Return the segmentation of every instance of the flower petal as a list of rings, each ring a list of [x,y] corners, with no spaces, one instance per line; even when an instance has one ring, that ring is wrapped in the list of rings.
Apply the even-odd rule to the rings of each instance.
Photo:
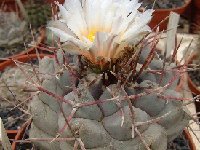
[[[52,30],[54,34],[60,38],[61,42],[66,42],[66,41],[74,43],[74,44],[79,46],[80,49],[84,50],[88,49],[88,45],[87,45],[81,41],[77,39],[63,31],[59,29],[52,27],[48,27],[49,30],[50,28],[51,32]]]
[[[65,19],[69,28],[79,37],[80,40],[82,38],[82,34],[86,35],[87,33],[87,25],[85,20],[84,15],[83,9],[79,0],[66,0],[63,6],[59,4],[59,9],[62,10],[62,14],[65,15],[63,19]]]
[[[136,16],[134,21],[129,28],[124,34],[125,35],[123,35],[121,40],[123,41],[128,40],[130,41],[131,39],[136,38],[136,36],[139,34],[137,33],[144,32],[144,27],[146,30],[147,26],[148,28],[147,23],[150,21],[152,13],[153,13],[153,10],[149,9],[150,10],[147,10],[143,13],[141,13]]]
[[[72,36],[76,38],[77,38],[75,34],[68,28],[66,24],[61,21],[63,20],[58,20],[54,21],[50,21],[48,24],[49,27],[53,27],[59,29]]]
[[[139,12],[138,9],[141,5],[137,0],[66,0],[63,6],[59,4],[58,5],[60,9],[61,18],[60,21],[64,24],[57,26],[53,26],[56,28],[51,28],[57,36],[59,36],[64,43],[65,41],[65,45],[69,44],[71,46],[70,49],[74,49],[78,50],[81,49],[82,54],[88,58],[95,61],[98,56],[106,58],[104,59],[116,58],[119,56],[120,52],[124,50],[124,47],[130,44],[137,44],[138,40],[142,38],[146,32],[151,30],[147,24],[150,20],[152,16],[152,10],[148,10],[144,12]],[[66,28],[63,26],[66,25]],[[90,51],[83,51],[88,50]]]

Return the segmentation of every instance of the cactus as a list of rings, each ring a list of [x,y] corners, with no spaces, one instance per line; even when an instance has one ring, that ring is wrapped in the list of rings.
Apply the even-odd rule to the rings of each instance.
[[[25,101],[31,97],[31,94],[27,92],[24,92],[24,90],[28,88],[25,83],[27,82],[27,76],[25,76],[21,69],[23,69],[27,74],[29,76],[34,78],[34,74],[32,71],[32,67],[25,65],[20,65],[21,68],[14,67],[8,68],[5,69],[3,73],[1,73],[0,80],[1,81],[0,86],[1,99],[5,101],[1,101],[1,106],[7,107],[9,106],[16,105]],[[8,102],[9,100],[9,104]],[[27,108],[27,105],[26,106]]]
[[[17,46],[15,45],[19,44],[24,45],[25,39],[25,37],[28,31],[26,25],[26,21],[21,21],[16,13],[12,12],[1,12],[4,10],[0,10],[0,43],[0,47],[5,47],[5,48]]]
[[[176,76],[171,70],[175,66],[171,64],[168,67],[163,76],[163,82],[160,83],[160,79],[159,75],[154,75],[145,70],[135,83],[128,82],[123,89],[115,82],[107,86],[104,82],[101,74],[96,74],[89,69],[81,76],[79,80],[69,70],[61,68],[66,64],[63,61],[62,51],[59,51],[59,66],[54,58],[47,58],[47,57],[41,60],[39,67],[40,71],[44,75],[40,94],[34,97],[30,105],[33,117],[33,121],[30,134],[31,138],[55,138],[58,132],[62,138],[73,137],[80,138],[84,144],[86,149],[92,149],[96,150],[103,149],[107,150],[114,149],[120,150],[123,149],[127,150],[131,149],[144,149],[144,146],[136,132],[134,137],[132,137],[133,132],[132,127],[137,128],[137,132],[141,133],[147,145],[153,149],[158,150],[165,150],[167,145],[167,141],[172,140],[181,133],[183,129],[188,123],[189,117],[183,109],[183,103],[176,99],[181,99],[181,95],[174,90],[178,82],[173,81],[173,85],[170,85],[165,91],[163,86],[169,82]],[[72,142],[53,142],[50,144],[47,142],[36,142],[35,144],[42,149],[73,149],[74,141]],[[162,61],[153,60],[149,68],[147,69],[162,69]],[[131,106],[134,113],[133,124],[131,115],[130,114],[130,107],[127,96],[132,100]],[[70,121],[70,128],[66,127],[66,118],[72,115],[75,110],[75,113],[73,117]],[[81,104],[84,106],[77,109],[70,104],[72,102]],[[75,91],[72,90],[73,85],[78,81],[78,84]],[[48,74],[55,74],[61,71],[59,70],[63,70],[58,76],[51,76]],[[146,94],[145,89],[149,89],[153,91]],[[157,88],[161,88],[162,93],[156,91]],[[150,121],[156,118],[160,118],[159,121]],[[78,64],[69,64],[72,68]],[[113,76],[111,76],[107,79],[112,80]],[[134,98],[135,94],[139,98]],[[118,98],[114,99],[113,95]],[[154,63],[158,64],[156,67]]]
[[[35,139],[33,143],[40,149],[51,150],[70,150],[74,149],[103,150],[167,150],[167,143],[177,137],[189,123],[190,118],[182,101],[182,95],[175,90],[181,74],[181,67],[176,67],[175,63],[156,54],[155,47],[160,36],[155,36],[151,37],[144,36],[143,32],[146,32],[146,28],[138,28],[140,32],[134,31],[134,36],[130,36],[132,41],[127,46],[117,38],[119,45],[115,46],[105,33],[96,33],[94,40],[93,33],[88,33],[87,39],[97,45],[86,50],[83,49],[88,46],[81,43],[74,35],[78,32],[68,32],[56,20],[50,29],[56,33],[60,38],[61,42],[72,41],[76,46],[84,48],[80,51],[70,45],[66,46],[66,42],[61,46],[64,50],[60,49],[57,53],[54,58],[45,57],[39,63],[39,72],[38,77],[41,79],[41,83],[32,83],[40,92],[34,96],[30,104],[30,112],[32,115],[32,122],[30,132],[30,137]],[[152,15],[142,16],[137,10],[137,0],[134,0],[137,14],[142,18],[148,19],[144,22],[136,22],[145,24],[141,27],[144,27]],[[80,0],[69,0],[69,5],[65,5],[69,12],[73,10],[68,6],[74,2],[78,9]],[[110,54],[100,50],[101,44],[104,44],[104,49],[109,48]],[[106,47],[105,39],[109,40],[110,47]],[[64,11],[62,6],[58,4],[62,14]],[[74,48],[75,54],[68,54]],[[132,3],[133,1],[126,0],[127,3]],[[112,2],[106,0],[102,3]],[[92,1],[87,0],[86,4]],[[129,41],[128,36],[125,40]],[[97,53],[95,47],[99,50]],[[116,5],[123,8],[124,6]],[[75,12],[73,15],[78,16]],[[134,44],[130,45],[133,40]],[[61,29],[65,31],[61,33]],[[149,11],[146,13],[153,13]]]

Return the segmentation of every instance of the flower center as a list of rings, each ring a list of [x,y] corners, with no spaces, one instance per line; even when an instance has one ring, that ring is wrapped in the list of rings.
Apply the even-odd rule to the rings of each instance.
[[[87,37],[92,43],[94,41],[96,32],[92,31],[88,33],[90,34],[87,35]]]

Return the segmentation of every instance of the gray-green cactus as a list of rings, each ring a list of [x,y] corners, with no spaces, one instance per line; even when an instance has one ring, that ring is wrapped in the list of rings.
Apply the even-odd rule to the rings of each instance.
[[[23,45],[26,40],[24,40],[25,35],[26,35],[28,30],[27,29],[26,23],[25,21],[21,21],[17,14],[13,12],[2,12],[2,10],[0,10],[0,47],[6,47],[4,48],[11,47],[21,44]],[[3,55],[2,57],[4,57]]]
[[[31,138],[51,138],[54,142],[46,141],[38,141],[33,143],[40,149],[49,150],[71,150],[77,145],[78,149],[99,150],[141,150],[149,148],[153,150],[167,150],[167,143],[179,135],[187,125],[190,118],[185,111],[181,99],[181,94],[175,91],[179,77],[179,70],[175,69],[175,64],[167,62],[163,70],[163,60],[154,58],[151,63],[142,73],[139,77],[134,77],[130,80],[122,84],[115,77],[112,73],[103,73],[97,74],[92,69],[83,67],[85,62],[77,56],[72,56],[68,57],[60,50],[57,54],[57,58],[50,58],[46,57],[41,60],[39,66],[39,70],[42,81],[42,85],[37,87],[41,92],[35,96],[30,104],[30,110],[33,117],[30,133]],[[138,73],[148,56],[144,55],[150,51],[146,47],[141,54],[138,62],[136,72]],[[158,70],[162,70],[163,74],[159,74]],[[60,138],[72,138],[71,140],[63,139]]]
[[[0,76],[0,84],[1,102],[1,106],[5,107],[10,106],[14,104],[16,105],[25,101],[29,98],[31,97],[31,93],[23,91],[26,90],[24,89],[31,88],[26,86],[26,83],[28,80],[26,76],[33,77],[34,79],[34,74],[32,70],[32,67],[25,65],[20,65],[21,68],[16,67],[6,68],[2,74]],[[24,74],[25,71],[27,74],[27,76]],[[24,71],[24,72],[21,70],[22,68]],[[8,102],[9,100],[9,104]],[[5,101],[2,101],[3,100]]]

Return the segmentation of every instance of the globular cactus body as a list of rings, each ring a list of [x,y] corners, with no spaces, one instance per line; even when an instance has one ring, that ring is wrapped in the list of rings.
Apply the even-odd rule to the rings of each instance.
[[[58,52],[59,65],[54,58],[45,58],[40,61],[39,70],[41,71],[43,80],[42,87],[58,96],[63,97],[63,101],[57,99],[53,95],[43,92],[36,96],[35,96],[30,105],[33,116],[33,120],[30,137],[41,138],[52,138],[56,137],[57,133],[62,130],[60,138],[75,137],[83,142],[86,149],[97,150],[108,150],[112,149],[121,150],[134,150],[145,149],[145,146],[136,132],[133,138],[132,136],[132,119],[130,113],[130,108],[125,95],[136,95],[144,92],[146,88],[152,89],[154,88],[163,87],[162,84],[156,75],[150,73],[153,80],[148,80],[142,77],[136,82],[137,86],[133,87],[131,84],[127,84],[124,91],[115,83],[112,84],[106,87],[101,79],[101,74],[88,73],[79,79],[68,70],[64,71],[56,77],[51,75],[56,73],[60,70],[64,63],[62,53],[62,51]],[[154,150],[165,150],[169,141],[174,139],[179,134],[183,131],[183,129],[188,123],[189,118],[182,107],[183,103],[174,99],[166,99],[169,97],[181,98],[181,95],[175,91],[175,86],[169,86],[169,88],[163,91],[161,96],[154,92],[142,96],[132,101],[132,108],[134,112],[134,121],[138,131],[142,136],[146,144]],[[42,141],[34,143],[42,149],[55,150],[73,149],[74,143],[76,141],[57,141],[50,143]],[[66,126],[66,117],[71,117],[73,110],[77,108],[66,102],[67,101],[71,101],[78,104],[88,103],[92,103],[94,104],[78,108],[70,121],[70,128]],[[176,76],[168,71],[166,80],[165,74],[163,77],[167,82]],[[144,122],[149,121],[158,117],[162,117],[159,121],[145,124]],[[77,85],[76,90],[72,90],[73,84]],[[94,93],[98,93],[100,95],[95,98],[93,97]],[[110,100],[114,97],[118,96],[119,98],[115,100]],[[71,67],[79,65],[71,63]],[[144,123],[143,125],[137,125],[137,123]],[[156,66],[162,66],[160,63]],[[169,64],[167,68],[171,68]],[[93,83],[93,79],[96,79]]]

